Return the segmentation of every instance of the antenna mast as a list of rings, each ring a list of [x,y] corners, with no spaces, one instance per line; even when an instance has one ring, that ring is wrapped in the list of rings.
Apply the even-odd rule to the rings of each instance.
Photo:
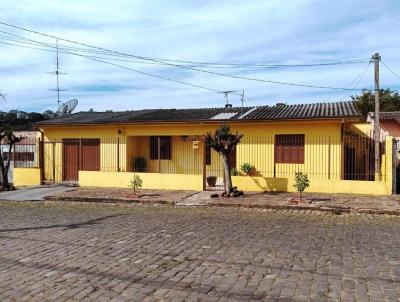
[[[58,109],[60,106],[60,96],[59,79],[59,52],[58,43],[58,39],[56,39],[56,69],[57,87],[57,99]]]
[[[60,89],[60,81],[59,76],[67,73],[60,72],[59,52],[58,39],[56,39],[56,70],[52,72],[48,72],[51,74],[55,74],[56,76],[56,89],[48,89],[51,91],[56,91],[57,93],[57,108],[60,108],[60,102],[61,104],[60,97],[60,92],[63,91],[68,91],[66,90]]]
[[[243,116],[243,112],[244,102],[244,90],[242,90],[242,94],[240,95],[241,99],[241,118]]]
[[[233,105],[229,103],[229,95],[230,93],[234,93],[237,91],[220,91],[222,92],[218,92],[224,94],[226,104],[225,102],[225,108],[231,108],[232,106]]]

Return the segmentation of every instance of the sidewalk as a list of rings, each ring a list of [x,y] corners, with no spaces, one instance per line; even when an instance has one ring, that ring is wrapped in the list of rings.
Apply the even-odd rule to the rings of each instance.
[[[261,193],[247,192],[244,196],[238,197],[222,198],[224,197],[211,198],[211,194],[216,192],[203,192],[168,190],[140,190],[136,196],[133,196],[132,190],[128,189],[108,188],[75,188],[65,192],[61,192],[45,198],[46,200],[57,201],[84,202],[117,203],[127,204],[134,203],[146,204],[151,205],[158,204],[182,206],[209,206],[264,209],[286,209],[320,211],[328,211],[336,213],[347,213],[351,212],[358,213],[383,214],[400,215],[400,196],[375,196],[367,195],[333,194],[305,193],[303,203],[293,204],[290,200],[294,198],[298,198],[298,194],[294,193]]]
[[[347,213],[351,212],[356,213],[385,214],[396,215],[400,215],[400,197],[396,196],[378,196],[364,195],[342,194],[334,194],[304,193],[303,202],[299,203],[292,203],[291,199],[298,199],[298,193],[248,193],[242,198],[218,198],[205,201],[207,206],[237,207],[267,209],[292,209],[318,211],[328,211],[338,213],[342,212]]]

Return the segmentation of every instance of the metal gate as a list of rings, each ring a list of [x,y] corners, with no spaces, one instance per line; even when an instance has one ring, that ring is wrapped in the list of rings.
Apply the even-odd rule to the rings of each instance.
[[[77,183],[79,179],[79,170],[92,171],[96,171],[100,170],[100,139],[79,139],[71,138],[54,141],[45,141],[41,143],[41,149],[42,175],[43,183]]]

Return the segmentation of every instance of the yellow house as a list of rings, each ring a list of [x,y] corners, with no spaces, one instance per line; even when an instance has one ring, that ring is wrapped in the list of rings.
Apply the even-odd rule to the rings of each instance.
[[[155,189],[220,190],[224,183],[222,160],[217,153],[206,146],[203,137],[206,132],[213,131],[223,123],[228,123],[232,130],[245,135],[231,156],[230,160],[233,183],[241,189],[251,191],[293,191],[294,172],[300,171],[307,174],[311,182],[309,192],[392,194],[391,139],[382,148],[382,167],[380,176],[376,176],[373,167],[373,145],[370,138],[361,130],[369,125],[359,124],[361,115],[353,102],[329,103],[251,107],[238,107],[187,109],[161,109],[115,112],[81,112],[63,117],[41,122],[36,126],[41,132],[40,168],[34,171],[18,169],[17,174],[27,174],[30,181],[36,177],[38,182],[76,182],[82,186],[127,187],[134,174],[141,175],[144,188]],[[242,169],[243,163],[251,167],[250,171]]]

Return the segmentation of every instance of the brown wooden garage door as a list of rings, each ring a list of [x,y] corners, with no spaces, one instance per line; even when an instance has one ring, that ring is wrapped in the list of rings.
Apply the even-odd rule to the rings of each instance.
[[[78,181],[78,170],[91,171],[96,171],[100,170],[100,139],[63,139],[63,181]]]
[[[79,139],[63,139],[63,181],[77,181],[78,179],[79,152]]]
[[[80,170],[87,171],[99,171],[100,169],[100,139],[82,139],[81,142],[81,161]]]

